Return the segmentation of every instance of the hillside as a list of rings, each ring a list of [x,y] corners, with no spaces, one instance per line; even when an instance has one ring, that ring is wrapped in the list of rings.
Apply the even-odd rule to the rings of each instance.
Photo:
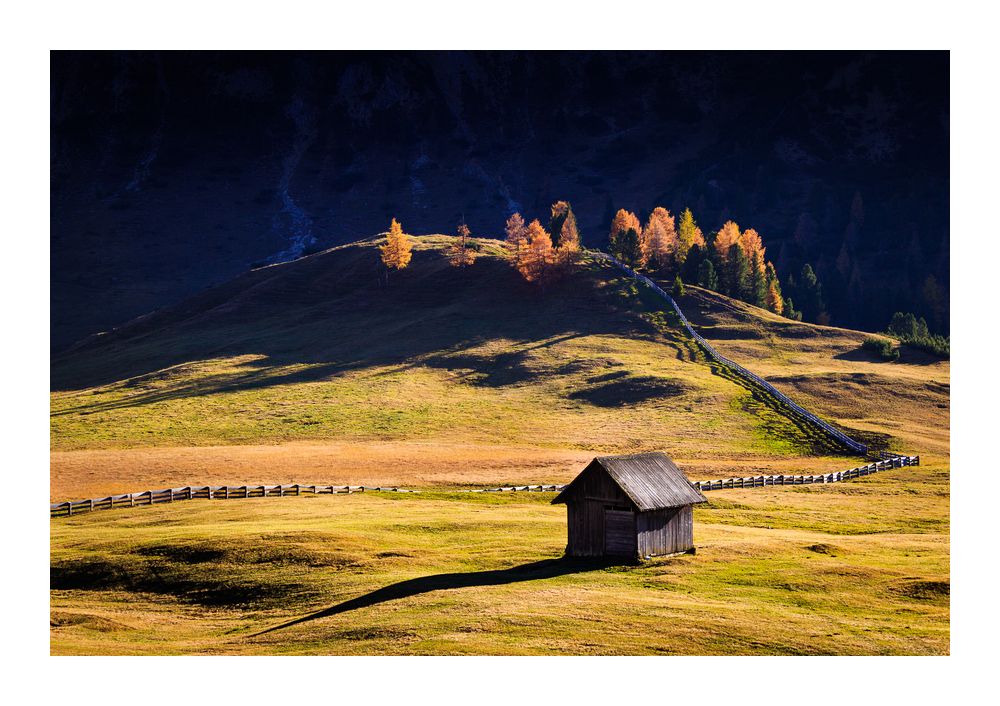
[[[785,419],[707,362],[656,300],[610,267],[592,261],[545,292],[522,282],[509,266],[497,241],[479,240],[480,258],[466,271],[450,267],[442,255],[449,236],[418,237],[411,267],[390,277],[388,288],[378,282],[374,242],[362,241],[290,262],[254,270],[190,299],[89,340],[52,361],[52,495],[59,498],[189,482],[342,482],[380,484],[444,484],[566,480],[593,453],[662,449],[679,459],[691,475],[716,476],[743,470],[837,468],[850,462],[823,441]],[[855,433],[911,451],[947,454],[948,363],[916,360],[883,365],[858,352],[862,333],[796,323],[693,287],[681,305],[706,337],[801,401]]]

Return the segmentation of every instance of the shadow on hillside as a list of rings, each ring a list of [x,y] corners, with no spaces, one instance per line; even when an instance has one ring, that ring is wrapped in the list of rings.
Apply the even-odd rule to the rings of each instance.
[[[255,361],[243,365],[258,366],[252,371],[215,375],[210,378],[176,384],[167,388],[135,393],[124,399],[114,401],[79,405],[51,412],[49,416],[54,417],[83,413],[90,414],[119,409],[133,408],[164,401],[197,397],[233,391],[244,391],[288,384],[315,382],[328,378],[351,368],[350,364],[318,364],[284,373],[276,373],[270,361]]]
[[[539,378],[552,375],[569,374],[576,371],[576,366],[572,363],[548,369],[541,369],[530,366],[531,352],[542,349],[580,337],[585,334],[575,332],[555,337],[514,351],[489,355],[479,355],[459,353],[447,353],[430,357],[420,361],[420,364],[439,369],[466,371],[458,377],[480,386],[499,387],[533,381]]]
[[[83,405],[60,413],[97,411],[150,404],[159,401],[318,380],[354,370],[411,363],[473,371],[470,382],[491,387],[529,382],[541,376],[574,372],[531,361],[529,352],[580,336],[607,335],[663,340],[630,302],[622,299],[618,288],[605,283],[618,275],[601,265],[581,269],[543,292],[521,280],[508,263],[497,257],[481,257],[472,268],[451,268],[439,250],[416,250],[410,268],[391,275],[388,289],[375,277],[376,249],[357,246],[251,272],[172,307],[143,317],[107,335],[95,338],[52,360],[52,390],[81,390],[128,380],[129,397],[106,405]],[[197,378],[168,369],[185,363],[250,355],[261,357],[235,371],[215,373],[209,368],[201,369]],[[531,347],[494,356],[467,350],[494,341]],[[143,390],[142,375],[159,375],[155,389]]]
[[[600,407],[618,407],[641,402],[652,399],[666,399],[683,395],[690,389],[679,381],[671,380],[649,376],[618,376],[611,378],[609,374],[587,380],[592,384],[584,389],[576,391],[568,395],[569,399],[581,400]]]
[[[834,355],[834,359],[852,362],[887,363],[891,361],[884,361],[876,354],[859,347],[858,348],[842,352]]]
[[[903,344],[899,346],[900,358],[895,361],[884,361],[875,353],[858,348],[840,353],[832,356],[837,359],[853,362],[867,362],[881,364],[899,363],[913,365],[932,365],[941,361],[941,359]]]
[[[607,558],[586,559],[564,557],[557,559],[542,560],[505,569],[471,572],[437,574],[403,581],[386,586],[361,596],[264,630],[254,636],[262,635],[318,619],[434,591],[501,585],[520,582],[540,580],[572,574],[598,570],[630,563],[626,560]]]

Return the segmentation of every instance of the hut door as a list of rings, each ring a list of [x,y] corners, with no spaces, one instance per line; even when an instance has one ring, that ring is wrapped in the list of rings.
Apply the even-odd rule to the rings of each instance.
[[[636,537],[635,514],[630,511],[604,509],[604,526],[605,554],[614,555],[631,555],[635,553],[637,548]]]

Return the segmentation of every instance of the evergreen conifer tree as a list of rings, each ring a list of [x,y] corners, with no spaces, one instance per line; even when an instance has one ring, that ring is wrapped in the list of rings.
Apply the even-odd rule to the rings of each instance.
[[[723,286],[727,295],[745,301],[750,301],[752,296],[752,289],[751,268],[742,247],[737,243],[730,245],[724,265]]]
[[[755,262],[751,262],[750,273],[750,298],[746,301],[760,307],[765,307],[768,295],[769,286],[766,275],[766,270],[762,260],[762,251],[754,251],[753,255]]]
[[[802,269],[796,290],[796,295],[800,300],[804,319],[810,321],[818,321],[821,314],[825,313],[821,284],[811,266],[807,262]]]
[[[711,259],[703,259],[699,267],[697,279],[699,286],[714,291],[718,291],[719,287],[718,277],[714,266]]]
[[[619,252],[618,256],[621,261],[630,267],[635,268],[642,264],[642,253],[638,231],[634,228],[629,227],[619,239]]]
[[[700,273],[702,265],[705,260],[705,248],[697,244],[690,248],[683,266],[683,279],[688,282],[700,282]]]

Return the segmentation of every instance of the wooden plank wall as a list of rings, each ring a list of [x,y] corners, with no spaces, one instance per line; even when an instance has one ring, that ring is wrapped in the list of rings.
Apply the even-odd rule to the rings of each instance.
[[[655,556],[687,551],[693,548],[693,511],[691,505],[682,507],[642,513],[638,515],[638,551],[640,556]]]

